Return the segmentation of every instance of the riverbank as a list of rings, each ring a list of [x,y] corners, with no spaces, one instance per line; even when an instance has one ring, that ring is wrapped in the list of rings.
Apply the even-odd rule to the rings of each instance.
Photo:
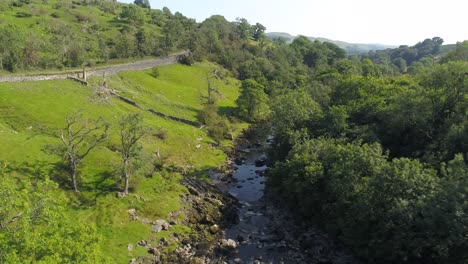
[[[302,264],[319,263],[352,264],[359,263],[352,255],[333,241],[330,237],[313,225],[297,218],[266,184],[268,157],[266,153],[269,145],[273,141],[265,127],[245,131],[243,136],[238,138],[236,147],[230,155],[225,172],[211,170],[211,183],[189,178],[181,180],[189,191],[182,198],[184,204],[182,209],[173,213],[173,217],[183,216],[183,225],[191,227],[190,235],[183,237],[176,233],[170,240],[152,241],[155,246],[146,246],[151,256],[132,260],[131,264],[142,263],[230,263],[258,264],[269,263]],[[182,243],[176,248],[167,247],[175,241]]]

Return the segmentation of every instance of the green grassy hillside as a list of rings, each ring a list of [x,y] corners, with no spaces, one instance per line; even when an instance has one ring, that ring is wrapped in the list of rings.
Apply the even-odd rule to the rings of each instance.
[[[226,161],[226,154],[205,134],[207,130],[162,118],[112,97],[99,97],[97,86],[102,80],[94,78],[91,86],[86,87],[70,80],[36,82],[0,83],[0,164],[9,176],[28,181],[49,177],[60,185],[61,190],[72,199],[70,213],[82,221],[97,225],[99,233],[102,237],[101,244],[105,254],[113,258],[116,263],[128,263],[129,258],[147,254],[143,248],[138,248],[130,253],[126,250],[128,244],[136,244],[139,240],[151,237],[158,238],[177,232],[181,234],[191,232],[187,227],[180,225],[152,236],[150,226],[137,221],[129,221],[127,210],[135,207],[141,216],[152,220],[168,218],[168,213],[181,208],[179,194],[186,192],[179,182],[180,176],[177,172],[189,167],[191,173],[207,176],[206,171],[220,166]],[[148,71],[122,73],[107,80],[111,89],[115,89],[120,94],[133,100],[145,108],[151,108],[167,114],[195,121],[198,113],[202,108],[203,97],[206,93],[206,75],[216,66],[204,62],[191,67],[179,65],[160,67],[160,75],[157,79],[151,76]],[[81,193],[77,194],[71,192],[67,173],[63,170],[60,158],[45,151],[45,146],[49,144],[60,144],[59,139],[55,135],[65,124],[65,117],[80,110],[87,117],[95,118],[102,117],[112,125],[111,135],[107,143],[86,157],[79,182]],[[118,165],[120,160],[115,146],[119,143],[117,124],[121,117],[130,112],[138,112],[143,115],[145,125],[152,130],[143,139],[142,168],[136,172],[131,184],[131,195],[122,199],[116,198],[116,193],[121,187],[118,180]],[[235,79],[227,78],[223,80],[211,80],[220,92],[219,104],[222,111],[232,109],[239,92],[239,84]],[[174,169],[152,171],[152,162],[156,160],[156,152],[160,153],[164,160],[164,165]],[[231,128],[238,133],[245,124],[235,124]],[[232,143],[227,140],[221,143],[227,147]]]

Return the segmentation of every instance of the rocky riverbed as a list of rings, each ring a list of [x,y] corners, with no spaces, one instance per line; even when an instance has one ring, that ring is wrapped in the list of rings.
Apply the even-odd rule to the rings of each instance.
[[[340,264],[358,262],[344,250],[336,245],[329,237],[314,226],[296,221],[291,213],[282,205],[280,200],[265,186],[265,176],[267,168],[267,157],[264,151],[273,138],[270,137],[264,140],[248,140],[238,146],[237,151],[232,163],[233,173],[215,179],[222,188],[238,200],[240,204],[239,215],[239,222],[224,230],[224,238],[220,240],[218,253],[224,254],[226,263],[335,263]]]
[[[177,223],[170,218],[176,219],[179,214],[184,214],[184,225],[190,226],[193,234],[188,237],[183,237],[176,234],[171,238],[158,241],[140,241],[137,245],[146,247],[151,256],[134,259],[131,263],[202,263],[206,264],[257,263],[305,263],[309,264],[320,263],[351,264],[358,263],[355,258],[333,242],[328,236],[313,225],[297,220],[282,202],[265,184],[267,171],[268,158],[265,151],[272,139],[259,137],[254,133],[246,133],[246,137],[241,140],[231,157],[226,171],[211,170],[210,175],[212,179],[212,184],[186,177],[183,181],[189,192],[182,197],[184,208],[179,212],[173,212],[167,221],[152,221],[154,231],[169,229]],[[180,245],[174,250],[168,250],[168,245],[175,243]],[[130,216],[135,218],[136,212],[129,212]]]

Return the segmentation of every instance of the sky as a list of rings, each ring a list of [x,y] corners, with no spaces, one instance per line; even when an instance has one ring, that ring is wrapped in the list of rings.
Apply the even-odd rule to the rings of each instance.
[[[267,32],[285,32],[295,35],[303,35],[315,37],[321,37],[355,43],[375,43],[391,45],[413,45],[425,39],[437,36],[444,39],[444,44],[451,44],[459,41],[468,40],[468,1],[464,0],[351,0],[238,0],[231,1],[218,0],[150,0],[152,9],[160,9],[167,6],[173,13],[177,11],[188,17],[193,18],[200,22],[212,15],[223,15],[227,20],[232,21],[239,17],[245,18],[252,24],[259,22],[267,28]],[[134,0],[119,0],[130,4]]]

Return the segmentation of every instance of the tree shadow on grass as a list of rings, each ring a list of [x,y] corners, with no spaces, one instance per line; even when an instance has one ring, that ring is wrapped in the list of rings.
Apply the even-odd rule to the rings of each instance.
[[[31,162],[14,162],[10,163],[6,166],[5,171],[7,174],[11,174],[15,173],[24,177],[27,177],[32,180],[43,180],[48,177],[50,179],[58,183],[61,187],[66,181],[63,176],[67,173],[62,171],[64,166],[62,162],[37,161]]]
[[[71,177],[69,173],[68,168],[62,161],[55,162],[43,161],[35,161],[33,162],[10,162],[2,171],[8,175],[16,175],[27,178],[32,182],[41,181],[48,178],[57,183],[60,189],[71,192],[72,190]],[[104,171],[94,176],[96,180],[87,182],[79,176],[78,181],[78,188],[80,192],[76,197],[81,205],[95,205],[98,198],[106,195],[110,193],[119,191],[119,181],[114,177],[114,173],[110,171]]]
[[[115,193],[120,190],[119,187],[119,182],[114,176],[114,172],[110,171],[104,171],[95,175],[95,180],[87,182],[82,182],[79,188],[81,193],[78,198],[82,205],[92,206],[97,204],[98,198],[105,196],[111,193]]]

